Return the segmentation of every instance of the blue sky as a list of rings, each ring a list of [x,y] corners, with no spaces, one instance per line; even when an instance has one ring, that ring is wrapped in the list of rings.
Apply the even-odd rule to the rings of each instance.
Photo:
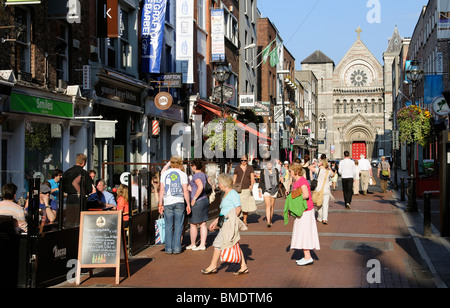
[[[301,69],[300,62],[315,51],[319,49],[338,64],[355,41],[357,37],[355,30],[359,27],[363,30],[360,38],[382,65],[382,55],[388,44],[388,40],[392,35],[396,24],[402,37],[411,37],[423,6],[428,4],[428,0],[257,0],[257,5],[263,17],[269,18],[278,30],[286,46],[296,59],[296,69]],[[368,15],[380,19],[369,23]],[[374,11],[380,13],[373,15]],[[378,11],[374,10],[379,7]]]

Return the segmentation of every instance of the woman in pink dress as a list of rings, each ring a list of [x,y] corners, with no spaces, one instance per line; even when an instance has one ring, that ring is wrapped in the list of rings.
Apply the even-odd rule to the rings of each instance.
[[[309,183],[303,175],[303,167],[299,164],[293,164],[290,168],[291,177],[293,180],[293,191],[298,188],[301,188],[303,199],[307,199],[307,209],[300,218],[296,218],[294,223],[290,249],[302,249],[304,253],[304,258],[296,261],[297,265],[301,266],[306,265],[313,264],[314,260],[311,256],[310,250],[319,250],[320,247],[317,228],[315,220],[314,205],[312,201],[310,187]]]

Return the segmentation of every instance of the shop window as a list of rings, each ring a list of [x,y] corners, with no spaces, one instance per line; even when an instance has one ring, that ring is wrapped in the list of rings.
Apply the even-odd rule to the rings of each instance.
[[[52,172],[56,169],[62,169],[62,152],[61,125],[55,124],[32,122],[26,122],[25,129],[25,170],[28,176],[41,178],[41,182],[51,179]]]
[[[120,40],[119,40],[121,51],[121,57],[120,61],[121,65],[121,69],[126,70],[130,65],[130,50],[128,22],[128,16],[129,16],[128,12],[122,9],[120,11]]]

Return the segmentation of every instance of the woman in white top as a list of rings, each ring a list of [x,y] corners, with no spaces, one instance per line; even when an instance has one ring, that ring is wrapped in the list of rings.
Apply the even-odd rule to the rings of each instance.
[[[359,195],[360,180],[360,176],[361,170],[359,166],[359,163],[356,159],[355,161],[355,172],[356,172],[353,184],[353,195]]]
[[[318,175],[316,191],[320,191],[322,189],[322,185],[324,185],[323,196],[323,202],[322,206],[318,208],[318,215],[317,220],[324,224],[328,224],[328,216],[329,202],[331,194],[330,187],[330,180],[334,175],[334,171],[330,168],[326,159],[322,159],[318,164],[319,168]]]

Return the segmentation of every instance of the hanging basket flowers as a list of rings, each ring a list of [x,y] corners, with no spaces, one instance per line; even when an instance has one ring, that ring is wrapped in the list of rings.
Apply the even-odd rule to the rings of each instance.
[[[412,143],[417,143],[423,146],[427,145],[430,139],[432,131],[432,119],[431,115],[429,111],[420,107],[416,105],[412,105],[407,107],[400,109],[397,115],[399,130],[399,137],[401,142]]]
[[[203,135],[206,140],[206,143],[210,150],[214,151],[215,150],[224,151],[228,149],[234,150],[236,145],[236,123],[230,115],[225,117],[219,117],[214,119],[210,122],[204,127]]]

